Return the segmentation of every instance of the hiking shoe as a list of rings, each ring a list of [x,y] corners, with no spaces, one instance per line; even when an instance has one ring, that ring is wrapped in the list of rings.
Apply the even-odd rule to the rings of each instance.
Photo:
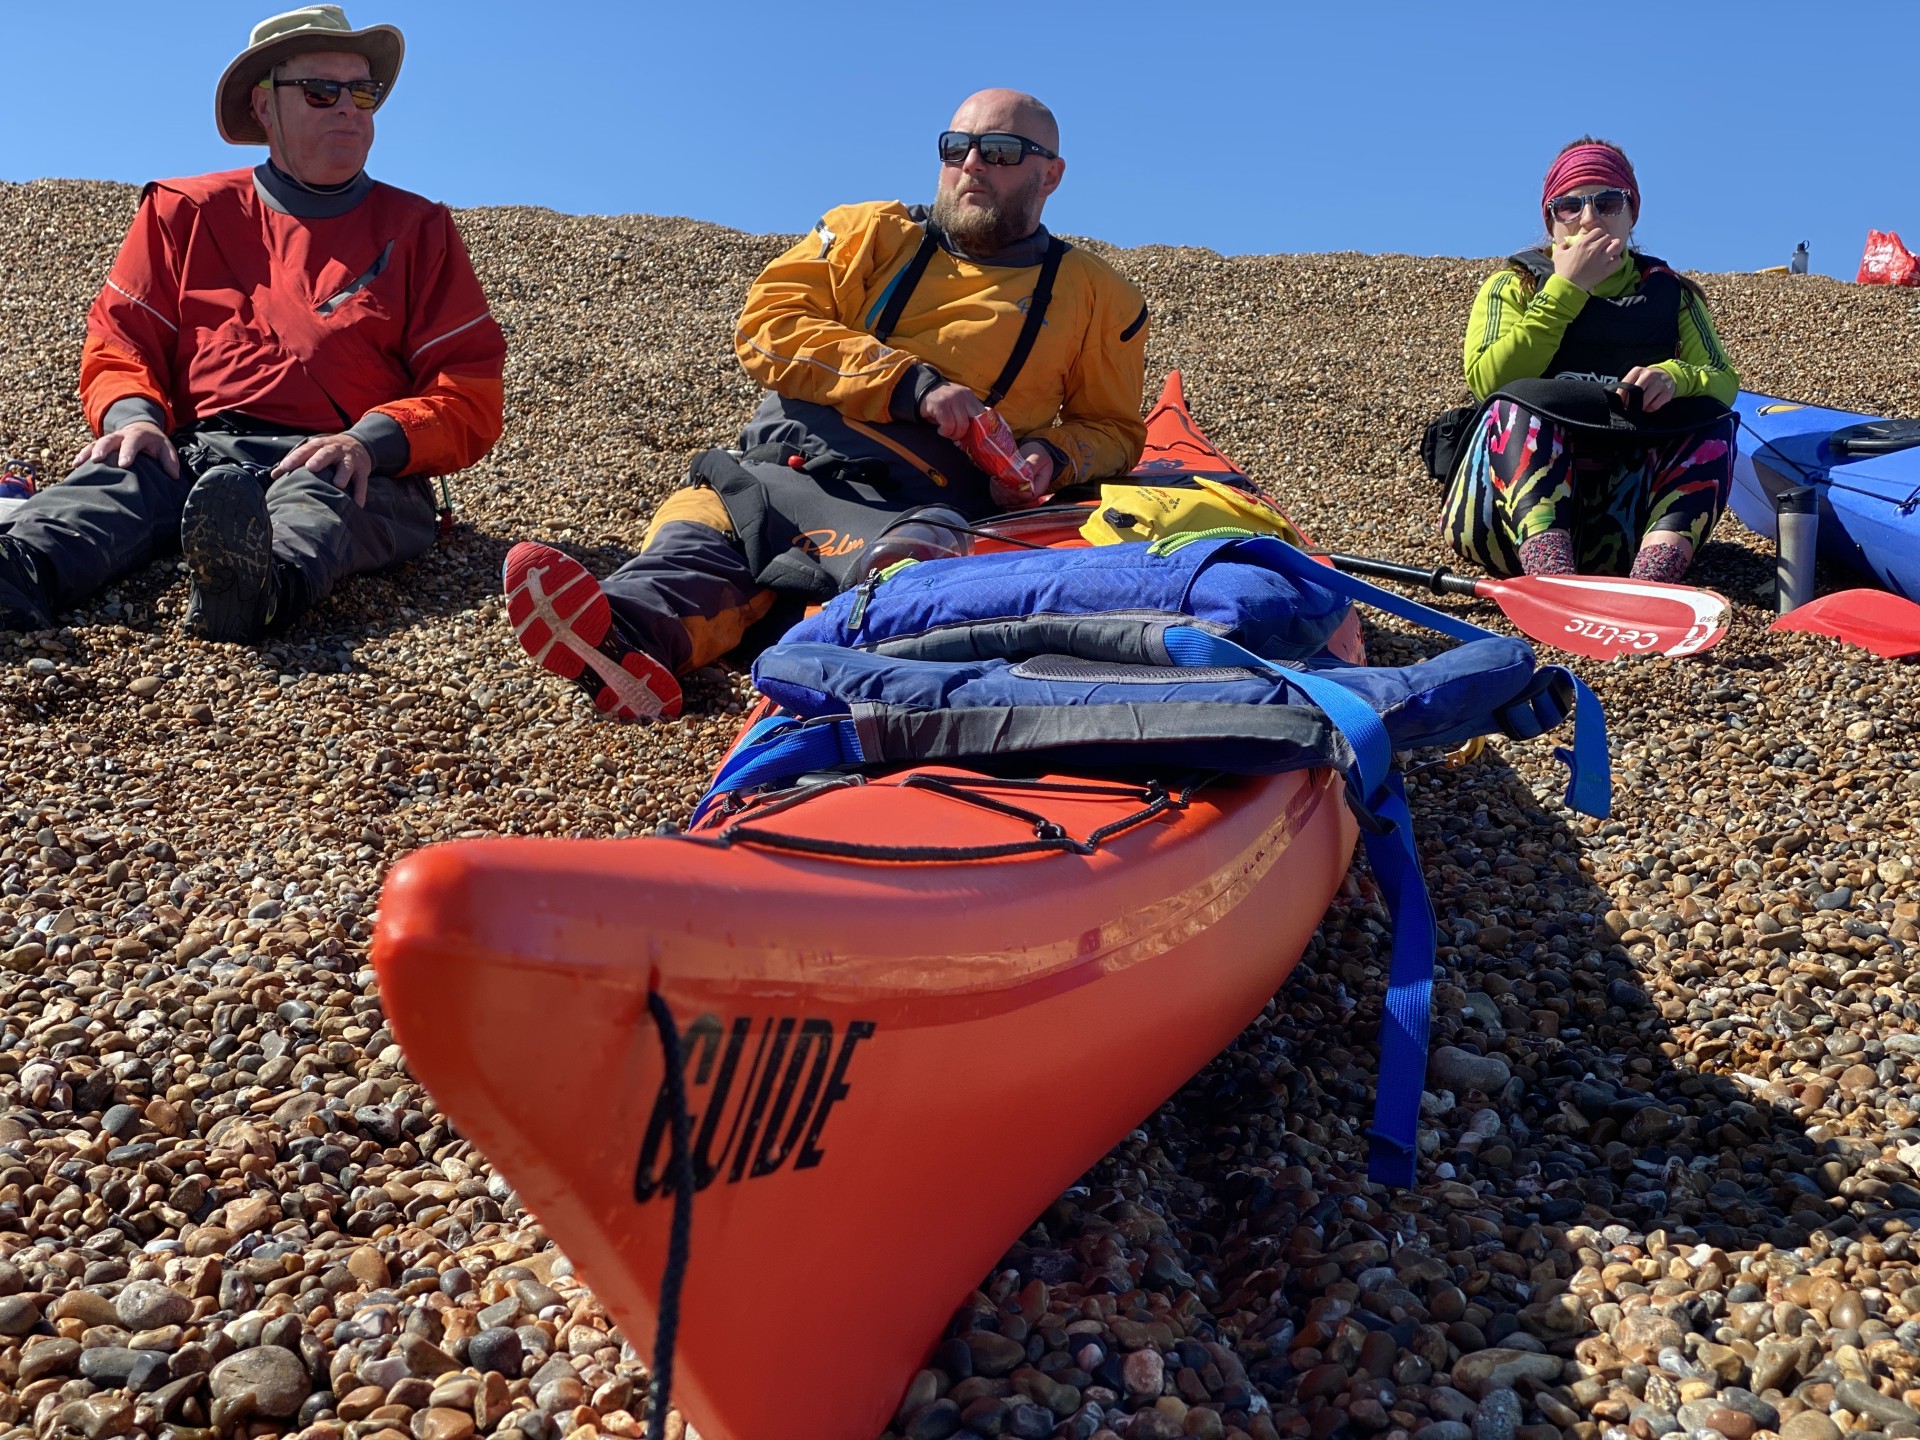
[[[31,556],[19,542],[0,537],[0,631],[34,631],[54,628],[44,598],[44,591]]]
[[[521,646],[541,667],[575,682],[591,697],[596,709],[619,720],[678,717],[683,699],[678,681],[665,666],[627,643],[614,625],[608,601],[598,582],[578,561],[549,546],[522,541],[508,552],[502,571],[510,621]]]
[[[251,644],[262,638],[272,614],[274,596],[271,525],[262,486],[251,474],[237,466],[218,466],[206,472],[189,491],[182,515],[181,542],[192,584],[184,623],[188,632],[208,640]]]

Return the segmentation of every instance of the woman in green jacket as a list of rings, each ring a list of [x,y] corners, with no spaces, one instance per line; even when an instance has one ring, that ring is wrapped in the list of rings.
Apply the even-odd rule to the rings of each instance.
[[[1699,287],[1630,244],[1641,198],[1631,164],[1617,146],[1585,137],[1566,146],[1548,172],[1540,201],[1549,236],[1544,247],[1517,255],[1480,287],[1463,346],[1467,384],[1484,404],[1450,477],[1443,525],[1458,552],[1498,575],[1592,573],[1678,582],[1725,507],[1734,455],[1736,374],[1720,344]],[[1588,381],[1619,395],[1625,413],[1636,388],[1642,408],[1637,427],[1611,432],[1577,425],[1499,393],[1521,381]],[[1547,393],[1521,384],[1527,396]]]

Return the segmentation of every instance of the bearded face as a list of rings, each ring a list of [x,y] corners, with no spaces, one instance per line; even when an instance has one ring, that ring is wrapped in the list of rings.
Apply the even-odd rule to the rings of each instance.
[[[1045,165],[1030,155],[1021,165],[1008,167],[977,165],[943,167],[931,213],[934,223],[965,253],[982,256],[992,255],[1031,235],[1039,226],[1048,177]]]

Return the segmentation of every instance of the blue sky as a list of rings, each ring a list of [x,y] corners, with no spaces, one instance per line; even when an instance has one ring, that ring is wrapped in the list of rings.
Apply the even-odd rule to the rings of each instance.
[[[933,139],[962,95],[990,83],[1035,90],[1060,114],[1069,173],[1047,216],[1054,228],[1124,243],[1192,243],[1227,253],[1353,250],[1462,255],[1503,253],[1532,239],[1540,174],[1562,142],[1588,130],[1619,140],[1635,159],[1645,197],[1639,243],[1687,269],[1748,269],[1785,262],[1796,240],[1810,240],[1816,271],[1852,278],[1869,227],[1902,229],[1920,249],[1920,153],[1907,100],[1920,39],[1920,5],[1780,3],[1376,3],[822,4],[729,0],[673,5],[349,0],[352,21],[398,23],[410,42],[403,78],[383,114],[372,168],[379,177],[457,205],[524,202],[571,212],[684,214],[754,231],[803,231],[828,204],[871,198],[926,199],[934,181]],[[7,4],[9,73],[41,79],[0,108],[0,179],[66,176],[134,180],[248,164],[257,153],[219,143],[211,123],[213,83],[255,20],[288,0],[52,3]]]

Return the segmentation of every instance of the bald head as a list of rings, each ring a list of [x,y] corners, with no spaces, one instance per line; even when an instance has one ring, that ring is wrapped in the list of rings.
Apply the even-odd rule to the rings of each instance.
[[[1046,105],[1030,94],[1009,89],[993,88],[980,91],[967,98],[954,114],[949,128],[978,134],[999,131],[1007,131],[1025,136],[1055,152],[1059,150],[1059,131],[1055,117]]]
[[[1051,111],[1033,96],[1009,89],[987,89],[970,96],[955,112],[950,129],[976,137],[996,133],[1020,136],[1055,156],[1051,159],[1028,148],[1011,164],[988,163],[976,144],[960,161],[943,159],[933,210],[934,224],[967,253],[984,258],[1037,231],[1045,202],[1061,182],[1066,163],[1058,157],[1058,126]]]

